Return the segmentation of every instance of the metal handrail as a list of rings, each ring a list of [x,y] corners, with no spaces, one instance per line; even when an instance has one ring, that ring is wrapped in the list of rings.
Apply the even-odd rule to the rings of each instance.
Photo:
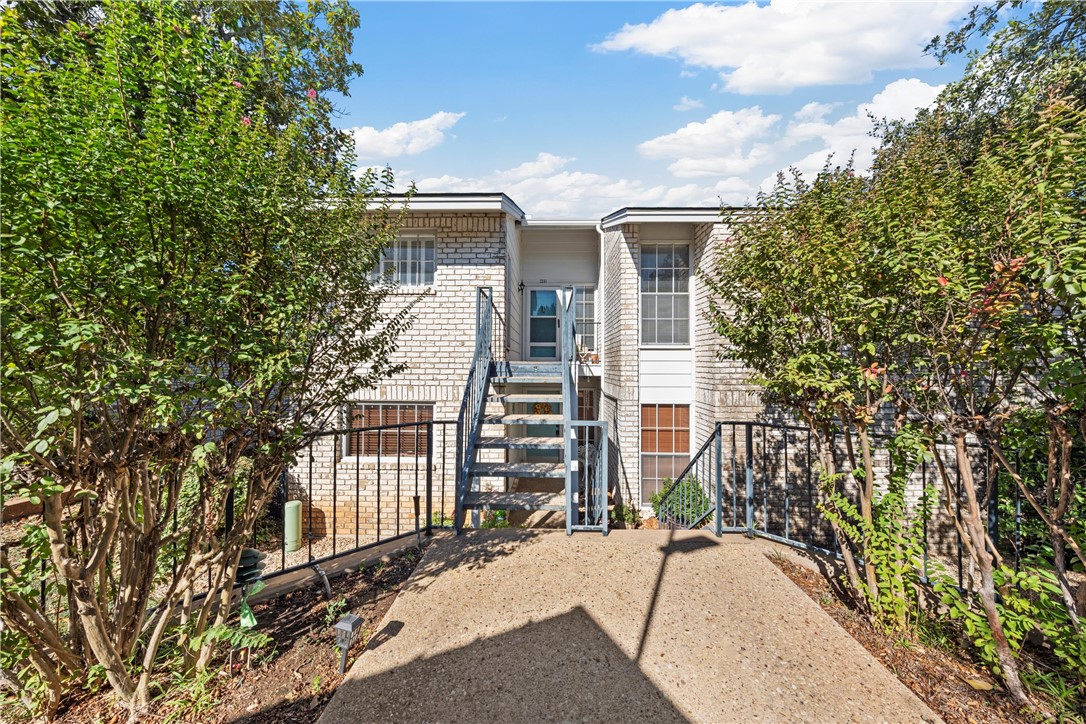
[[[457,472],[454,523],[458,532],[462,529],[464,514],[463,502],[469,488],[471,478],[470,471],[482,425],[483,412],[486,405],[486,396],[494,360],[493,351],[493,321],[495,309],[493,301],[493,288],[481,287],[477,289],[476,308],[476,345],[465,388],[465,392],[457,420]]]
[[[579,505],[569,505],[569,511],[572,516],[571,530],[598,531],[606,535],[608,531],[607,494],[607,484],[609,465],[608,422],[593,420],[572,420],[571,426],[584,429],[584,434],[574,438],[581,443],[580,449],[585,451],[584,466],[580,467],[580,454],[576,455],[579,473],[584,485],[576,485],[578,492],[584,488],[584,515],[582,521]],[[600,430],[593,444],[592,429]]]
[[[562,336],[561,355],[563,430],[565,461],[566,524],[567,534],[572,534],[579,494],[577,455],[577,433],[572,423],[577,419],[577,372],[576,367],[578,357],[576,347],[575,291],[571,286],[556,291],[559,305],[559,324]]]
[[[715,451],[719,461],[720,422],[714,426],[714,433],[707,438],[698,451],[663,494],[658,505],[660,521],[663,526],[688,529],[701,526],[719,506],[720,496],[716,489],[720,474],[710,465],[709,471],[710,477],[708,481],[703,474],[700,480],[697,473],[705,470],[706,462],[711,463]],[[689,483],[694,482],[704,494],[704,498],[695,495]]]

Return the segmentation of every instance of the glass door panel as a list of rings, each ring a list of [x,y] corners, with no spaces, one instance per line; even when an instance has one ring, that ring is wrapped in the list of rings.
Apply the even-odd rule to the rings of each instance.
[[[557,359],[559,346],[558,329],[558,302],[556,290],[529,290],[529,359]]]

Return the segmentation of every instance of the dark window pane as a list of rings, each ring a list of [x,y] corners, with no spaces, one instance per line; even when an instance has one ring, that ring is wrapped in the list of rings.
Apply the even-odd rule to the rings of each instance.
[[[689,271],[682,269],[674,270],[674,292],[688,292],[689,288]]]
[[[552,318],[546,318],[542,319],[534,318],[530,322],[530,338],[532,342],[556,342],[557,338],[557,328],[556,321]]]

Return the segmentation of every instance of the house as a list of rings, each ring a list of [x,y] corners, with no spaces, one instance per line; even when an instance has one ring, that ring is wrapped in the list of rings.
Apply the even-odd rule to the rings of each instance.
[[[514,515],[563,518],[568,479],[599,468],[609,501],[646,509],[666,478],[676,478],[718,420],[752,420],[765,410],[740,365],[719,358],[720,342],[704,316],[709,296],[696,275],[711,265],[715,249],[729,238],[720,208],[622,208],[600,219],[539,220],[529,217],[502,192],[413,195],[399,238],[387,252],[378,271],[399,281],[398,299],[416,299],[416,321],[400,339],[398,355],[409,369],[361,395],[343,413],[343,428],[402,425],[379,432],[328,436],[299,461],[289,494],[307,502],[310,529],[346,535],[377,518],[378,538],[390,527],[409,530],[416,520],[409,501],[419,492],[420,474],[434,487],[434,507],[449,516],[459,503],[467,510],[506,508]],[[485,326],[490,357],[481,379],[469,380]],[[394,455],[397,462],[395,484],[381,468]],[[574,442],[562,442],[566,427],[573,427]],[[563,406],[563,396],[575,393],[576,403]],[[576,322],[563,326],[563,314]]]

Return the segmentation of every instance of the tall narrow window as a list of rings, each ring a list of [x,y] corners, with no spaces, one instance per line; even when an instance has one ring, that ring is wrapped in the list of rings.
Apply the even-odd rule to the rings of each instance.
[[[593,353],[597,352],[597,327],[596,318],[595,287],[589,286],[575,286],[575,303],[577,344],[580,352]]]
[[[408,424],[433,421],[433,404],[360,403],[349,406],[347,413],[349,429],[366,429],[362,432],[348,433],[345,447],[347,456],[378,456],[401,456],[424,457],[427,452],[428,426]],[[396,425],[405,426],[382,429],[372,429]]]
[[[578,419],[583,420],[597,420],[597,391],[590,389],[582,389],[578,391]]]
[[[690,271],[690,253],[688,244],[644,244],[641,251],[641,343],[645,345],[690,345],[689,277]]]
[[[665,479],[674,480],[690,461],[690,422],[688,405],[658,404],[641,405],[641,463],[642,503],[647,504],[651,496],[663,488]]]
[[[380,261],[373,271],[374,279],[386,277],[403,287],[417,287],[433,285],[436,265],[435,252],[436,239],[433,235],[421,234],[401,234],[384,252]]]

